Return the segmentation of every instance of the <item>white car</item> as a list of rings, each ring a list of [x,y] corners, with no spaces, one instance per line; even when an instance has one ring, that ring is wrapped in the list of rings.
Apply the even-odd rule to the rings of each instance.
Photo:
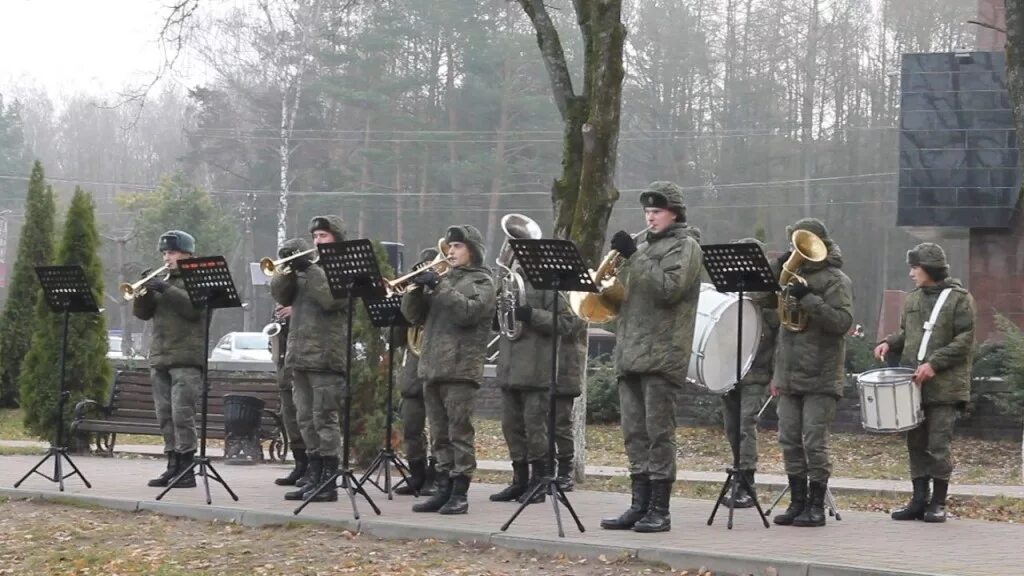
[[[268,337],[261,332],[230,332],[222,337],[214,348],[209,359],[213,361],[224,361],[273,362],[268,346]]]

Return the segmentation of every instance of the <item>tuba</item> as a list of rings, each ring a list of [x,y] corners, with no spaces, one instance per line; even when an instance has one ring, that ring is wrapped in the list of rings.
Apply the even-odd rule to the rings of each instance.
[[[803,332],[807,328],[808,317],[805,311],[801,308],[797,299],[790,295],[790,286],[796,283],[807,285],[806,280],[795,272],[806,262],[821,262],[827,257],[828,250],[823,240],[813,233],[806,230],[797,230],[792,233],[791,242],[793,249],[792,254],[782,266],[779,278],[779,283],[782,289],[778,296],[778,312],[781,325],[791,332]]]
[[[600,290],[596,293],[584,292],[570,292],[570,306],[573,312],[580,318],[592,323],[601,324],[609,322],[617,316],[625,297],[625,287],[618,281],[617,276],[623,260],[617,250],[611,250],[603,259],[596,272],[591,270],[591,277]],[[643,230],[632,235],[633,240],[648,231],[652,228],[649,226]]]
[[[124,300],[131,301],[146,294],[147,290],[144,286],[147,282],[161,274],[166,272],[164,277],[164,281],[169,280],[170,276],[167,265],[166,264],[132,284],[126,283],[119,284],[119,290]]]
[[[411,282],[412,279],[427,268],[433,268],[441,278],[450,273],[452,266],[447,256],[448,246],[443,237],[438,240],[438,254],[431,262],[414,266],[410,272],[404,275],[394,279],[385,281],[387,296],[391,297],[403,295],[416,289],[418,285]]]
[[[514,213],[505,215],[501,221],[501,228],[507,237],[500,250],[496,262],[501,271],[499,281],[499,292],[497,298],[497,315],[501,333],[512,341],[522,336],[523,325],[515,319],[515,308],[526,302],[525,282],[521,274],[513,268],[515,254],[508,239],[539,239],[543,236],[540,226],[535,221],[524,215]]]

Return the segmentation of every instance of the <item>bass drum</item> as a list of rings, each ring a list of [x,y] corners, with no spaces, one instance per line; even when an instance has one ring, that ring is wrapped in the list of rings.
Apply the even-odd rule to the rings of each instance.
[[[741,303],[736,294],[717,292],[713,285],[701,283],[691,359],[688,371],[688,379],[711,392],[725,394],[736,385],[737,323]],[[742,364],[741,377],[750,369],[756,354],[762,333],[762,319],[759,309],[745,296],[742,302],[743,309],[742,340],[740,355]]]

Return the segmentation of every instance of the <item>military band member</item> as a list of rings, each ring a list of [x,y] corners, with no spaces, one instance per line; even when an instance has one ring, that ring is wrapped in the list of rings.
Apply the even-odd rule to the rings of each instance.
[[[534,289],[528,282],[524,282],[526,299],[514,309],[515,320],[523,325],[519,338],[512,340],[507,335],[501,334],[497,367],[497,382],[502,391],[502,431],[508,446],[513,468],[512,484],[489,498],[493,501],[525,501],[533,487],[545,477],[548,463],[548,418],[550,394],[552,333],[557,332],[559,339],[558,375],[556,382],[556,441],[557,475],[564,488],[571,487],[571,472],[574,450],[571,423],[571,413],[574,397],[581,395],[581,382],[586,363],[587,323],[574,314],[564,296],[560,293],[558,325],[552,320],[552,292]],[[545,494],[539,491],[531,502],[544,502]]]
[[[903,307],[900,330],[888,336],[875,350],[876,357],[884,360],[888,353],[899,354],[901,366],[917,368],[912,379],[921,389],[921,401],[925,417],[923,423],[907,432],[907,444],[913,488],[912,500],[904,507],[891,513],[893,520],[919,519],[928,522],[944,522],[946,518],[945,506],[949,480],[953,469],[951,444],[957,412],[963,410],[970,397],[970,378],[975,332],[975,304],[973,298],[958,280],[950,278],[946,255],[941,247],[932,243],[921,243],[906,254],[915,288],[907,297]],[[943,291],[946,295],[928,337],[928,325]],[[921,351],[922,343],[927,340],[925,349]]]
[[[758,459],[757,436],[757,416],[766,396],[772,377],[779,322],[777,311],[777,296],[774,292],[755,293],[747,293],[753,304],[758,307],[761,320],[761,337],[751,366],[738,385],[722,397],[723,412],[726,434],[733,451],[738,453],[738,468],[752,488],[755,483],[755,475]],[[732,505],[737,508],[754,507],[754,496],[740,488]],[[766,253],[767,245],[754,238],[743,238],[737,243],[755,243]],[[739,444],[734,434],[735,426],[739,426]],[[728,494],[722,504],[728,504]]]
[[[465,514],[468,510],[467,492],[476,464],[474,443],[475,433],[471,420],[476,393],[482,379],[488,338],[495,304],[494,282],[489,271],[484,265],[485,250],[481,234],[475,227],[465,225],[449,227],[444,237],[449,247],[447,254],[451,269],[443,278],[433,269],[426,269],[412,279],[420,288],[405,295],[402,300],[402,313],[410,322],[423,325],[422,351],[417,372],[423,380],[425,405],[430,426],[433,451],[438,462],[434,496],[412,508],[417,512],[439,512],[443,514]]]
[[[804,218],[787,228],[788,237],[796,230],[806,230],[818,236],[826,245],[827,255],[821,262],[807,261],[794,272],[806,280],[807,284],[793,283],[789,294],[797,300],[799,309],[809,318],[806,329],[799,332],[782,327],[779,332],[773,384],[780,393],[778,401],[779,437],[791,492],[791,502],[786,511],[774,517],[773,521],[778,525],[825,526],[824,500],[831,471],[828,444],[830,429],[844,385],[845,336],[852,326],[853,299],[850,280],[841,269],[843,263],[839,247],[829,237],[824,223],[814,218]],[[788,253],[777,259],[780,266],[790,258]]]
[[[419,355],[412,350],[407,338],[407,330],[396,334],[396,346],[405,346],[404,362],[400,378],[401,408],[401,416],[403,424],[403,450],[406,456],[411,474],[407,484],[400,486],[394,490],[396,494],[405,495],[419,494],[424,496],[433,494],[433,480],[434,464],[432,459],[428,459],[428,447],[425,433],[426,417],[426,410],[424,402],[423,381],[418,375]],[[434,260],[438,253],[437,249],[427,248],[420,252],[420,265],[426,264]]]
[[[347,321],[347,300],[333,298],[324,269],[312,261],[316,255],[307,255],[288,262],[292,273],[275,273],[271,281],[271,292],[279,305],[292,307],[285,364],[292,372],[294,398],[299,429],[307,450],[309,482],[295,491],[286,493],[285,500],[301,500],[338,471],[341,442],[339,423],[339,408],[345,392],[346,381]],[[343,241],[345,237],[342,219],[337,215],[315,216],[311,221],[310,231],[314,245]],[[336,501],[338,496],[335,484],[317,494],[315,501]]]
[[[601,520],[604,529],[632,529],[638,532],[658,532],[671,530],[669,503],[676,472],[675,396],[686,380],[691,353],[700,288],[702,257],[698,230],[686,224],[686,214],[681,189],[671,182],[654,182],[639,196],[650,231],[639,247],[627,232],[619,231],[612,238],[611,245],[625,260],[620,270],[620,279],[626,290],[616,329],[615,363],[617,368],[622,427],[632,483],[632,505],[622,515]]]
[[[309,481],[305,474],[308,468],[308,458],[298,423],[293,391],[293,381],[292,368],[285,366],[290,319],[292,307],[278,304],[275,308],[273,318],[281,327],[279,332],[270,339],[272,357],[277,369],[277,381],[281,406],[281,417],[288,437],[295,463],[293,470],[285,477],[275,479],[275,484],[283,486],[304,485]],[[310,246],[306,240],[301,238],[286,240],[278,252],[278,258],[285,258],[302,251],[308,250]]]
[[[204,334],[202,311],[193,307],[177,265],[179,260],[192,258],[195,251],[195,239],[188,233],[172,229],[159,237],[158,249],[169,271],[166,278],[154,278],[143,284],[147,292],[133,300],[133,315],[142,320],[152,320],[152,334],[149,353],[150,376],[156,414],[168,460],[166,472],[148,482],[148,486],[165,487],[180,472],[192,464],[197,446],[195,423],[196,406],[202,391],[202,370],[206,346]],[[194,473],[189,471],[174,486],[179,488],[196,486]]]

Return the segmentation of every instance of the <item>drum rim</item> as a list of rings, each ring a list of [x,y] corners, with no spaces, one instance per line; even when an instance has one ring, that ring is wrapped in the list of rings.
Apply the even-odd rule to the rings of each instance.
[[[865,371],[857,375],[857,384],[862,386],[866,385],[881,386],[893,386],[899,384],[903,384],[911,380],[915,370],[907,367],[884,367]],[[874,374],[879,374],[885,372],[891,373],[890,378],[883,380],[870,380],[868,376]]]

